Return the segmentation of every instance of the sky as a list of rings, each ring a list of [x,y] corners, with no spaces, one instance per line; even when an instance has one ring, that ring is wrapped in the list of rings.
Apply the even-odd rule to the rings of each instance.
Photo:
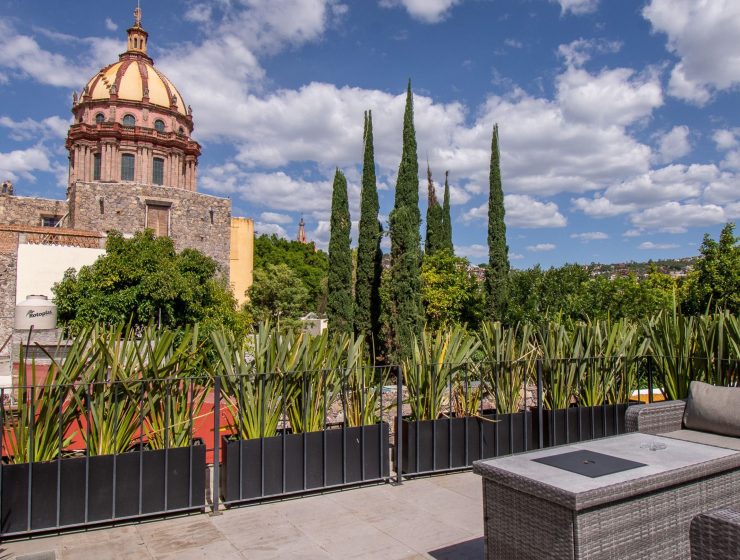
[[[498,122],[510,261],[515,268],[573,263],[640,261],[696,255],[705,232],[716,238],[723,225],[740,218],[740,1],[726,0],[141,0],[144,27],[149,33],[149,52],[158,67],[178,88],[195,114],[194,138],[201,143],[198,191],[232,199],[234,215],[254,218],[256,232],[295,238],[300,217],[306,220],[308,237],[324,248],[328,245],[332,178],[337,167],[347,175],[355,244],[361,180],[363,112],[372,110],[381,218],[387,227],[401,154],[401,137],[406,84],[411,79],[420,169],[421,213],[426,216],[427,161],[441,197],[445,171],[449,171],[455,250],[475,263],[486,262],[488,180],[492,126]],[[126,29],[133,23],[134,0],[0,0],[0,179],[12,179],[17,195],[65,198],[68,156],[63,142],[70,122],[72,94],[125,50]]]

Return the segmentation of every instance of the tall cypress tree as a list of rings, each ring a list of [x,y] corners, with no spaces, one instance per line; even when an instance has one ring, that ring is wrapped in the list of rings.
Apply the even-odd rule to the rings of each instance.
[[[350,232],[351,224],[349,211],[346,179],[343,173],[337,168],[334,179],[330,227],[328,285],[327,313],[329,321],[329,328],[335,332],[352,332],[353,326],[352,271],[352,259],[350,247]]]
[[[450,252],[454,253],[454,248],[452,240],[451,212],[450,209],[450,194],[448,178],[450,172],[446,170],[445,175],[444,195],[442,211],[442,229],[443,233],[442,240],[442,247],[449,250]]]
[[[428,201],[426,219],[425,254],[430,256],[444,247],[444,219],[442,213],[442,208],[437,200],[436,193],[429,164],[427,164],[428,196]]]
[[[488,235],[489,257],[489,265],[486,275],[486,290],[488,298],[488,307],[489,315],[492,320],[502,320],[506,311],[508,300],[508,278],[509,270],[508,247],[506,241],[506,234],[504,200],[501,178],[498,133],[498,124],[493,126],[489,182]]]
[[[418,206],[418,166],[417,151],[413,118],[413,99],[409,80],[407,90],[406,106],[404,116],[402,157],[400,162],[395,194],[395,204],[390,216],[391,250],[391,274],[390,291],[391,327],[393,338],[395,357],[400,358],[410,355],[412,335],[420,330],[423,318],[423,313],[420,290],[421,286],[420,269],[421,254],[420,247],[420,212]]]
[[[374,155],[372,116],[368,111],[365,115],[364,138],[364,150],[358,246],[355,292],[354,327],[356,335],[365,335],[369,345],[377,340],[380,329],[380,316],[381,310],[380,287],[382,268],[382,252],[380,247],[382,227],[378,219],[379,204],[376,181]]]

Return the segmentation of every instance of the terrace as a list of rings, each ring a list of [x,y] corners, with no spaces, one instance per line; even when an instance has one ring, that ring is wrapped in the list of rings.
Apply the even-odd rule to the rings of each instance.
[[[148,328],[101,327],[79,334],[61,362],[54,359],[41,385],[33,363],[22,366],[19,387],[2,394],[0,483],[1,538],[33,538],[6,543],[6,552],[15,555],[54,549],[62,557],[100,557],[100,546],[121,557],[203,557],[215,551],[225,557],[388,558],[482,558],[484,518],[480,479],[468,470],[480,459],[499,461],[528,452],[551,455],[567,444],[583,448],[630,439],[623,434],[636,430],[659,434],[652,421],[641,424],[634,414],[658,394],[677,404],[660,405],[674,424],[690,380],[701,379],[735,393],[740,365],[736,358],[655,355],[560,358],[529,351],[515,361],[472,360],[476,344],[459,331],[426,341],[424,355],[401,366],[369,367],[361,356],[362,341],[261,331],[249,345],[222,331],[199,343],[197,329],[174,332]],[[734,477],[740,472],[734,462],[740,454],[731,452],[714,458]],[[733,477],[721,495],[740,502],[740,494]],[[503,517],[517,509],[504,499],[492,505]],[[456,359],[449,362],[434,349],[443,348]],[[501,469],[476,466],[486,476]],[[572,478],[563,488],[572,491]]]

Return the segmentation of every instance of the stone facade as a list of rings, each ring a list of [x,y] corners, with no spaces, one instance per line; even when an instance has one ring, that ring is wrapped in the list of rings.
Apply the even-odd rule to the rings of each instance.
[[[197,249],[217,261],[223,273],[228,277],[230,253],[231,217],[231,204],[230,200],[176,188],[137,184],[78,183],[72,185],[69,195],[70,221],[75,229],[106,232],[112,230],[117,230],[125,234],[131,234],[153,226],[148,223],[148,207],[155,206],[169,208],[169,235],[173,240],[178,251],[187,248]]]
[[[3,286],[0,290],[0,347],[5,346],[0,355],[9,355],[11,350],[10,344],[5,345],[7,339],[13,331],[15,305],[17,260],[18,233],[10,231],[0,231],[0,286]]]
[[[25,197],[8,195],[0,195],[0,224],[11,225],[36,226],[42,226],[43,217],[63,219],[61,225],[68,225],[68,205],[66,201],[50,199]]]

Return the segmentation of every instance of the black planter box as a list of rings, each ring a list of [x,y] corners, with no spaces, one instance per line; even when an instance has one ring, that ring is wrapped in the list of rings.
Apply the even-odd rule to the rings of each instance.
[[[42,463],[27,464],[3,465],[0,497],[1,535],[37,531],[187,509],[202,509],[205,505],[205,446],[197,445],[190,447],[155,450],[134,451],[116,455],[68,458]],[[29,528],[29,470],[32,478],[30,493],[31,511]],[[59,504],[59,517],[57,520],[57,500]],[[86,472],[88,482],[86,491]]]
[[[384,422],[379,424],[356,427],[337,428],[299,434],[286,433],[277,436],[244,440],[233,440],[225,437],[222,444],[221,493],[225,502],[230,503],[259,498],[364,482],[389,477],[389,425]]]
[[[561,445],[621,434],[625,432],[625,414],[628,404],[619,404],[615,405],[602,405],[591,407],[572,407],[567,409],[543,410],[543,440],[546,447]]]
[[[456,417],[422,421],[402,420],[403,459],[402,474],[414,474],[468,467],[477,460],[537,449],[539,438],[535,418],[529,410],[512,414],[485,413],[479,417]]]

